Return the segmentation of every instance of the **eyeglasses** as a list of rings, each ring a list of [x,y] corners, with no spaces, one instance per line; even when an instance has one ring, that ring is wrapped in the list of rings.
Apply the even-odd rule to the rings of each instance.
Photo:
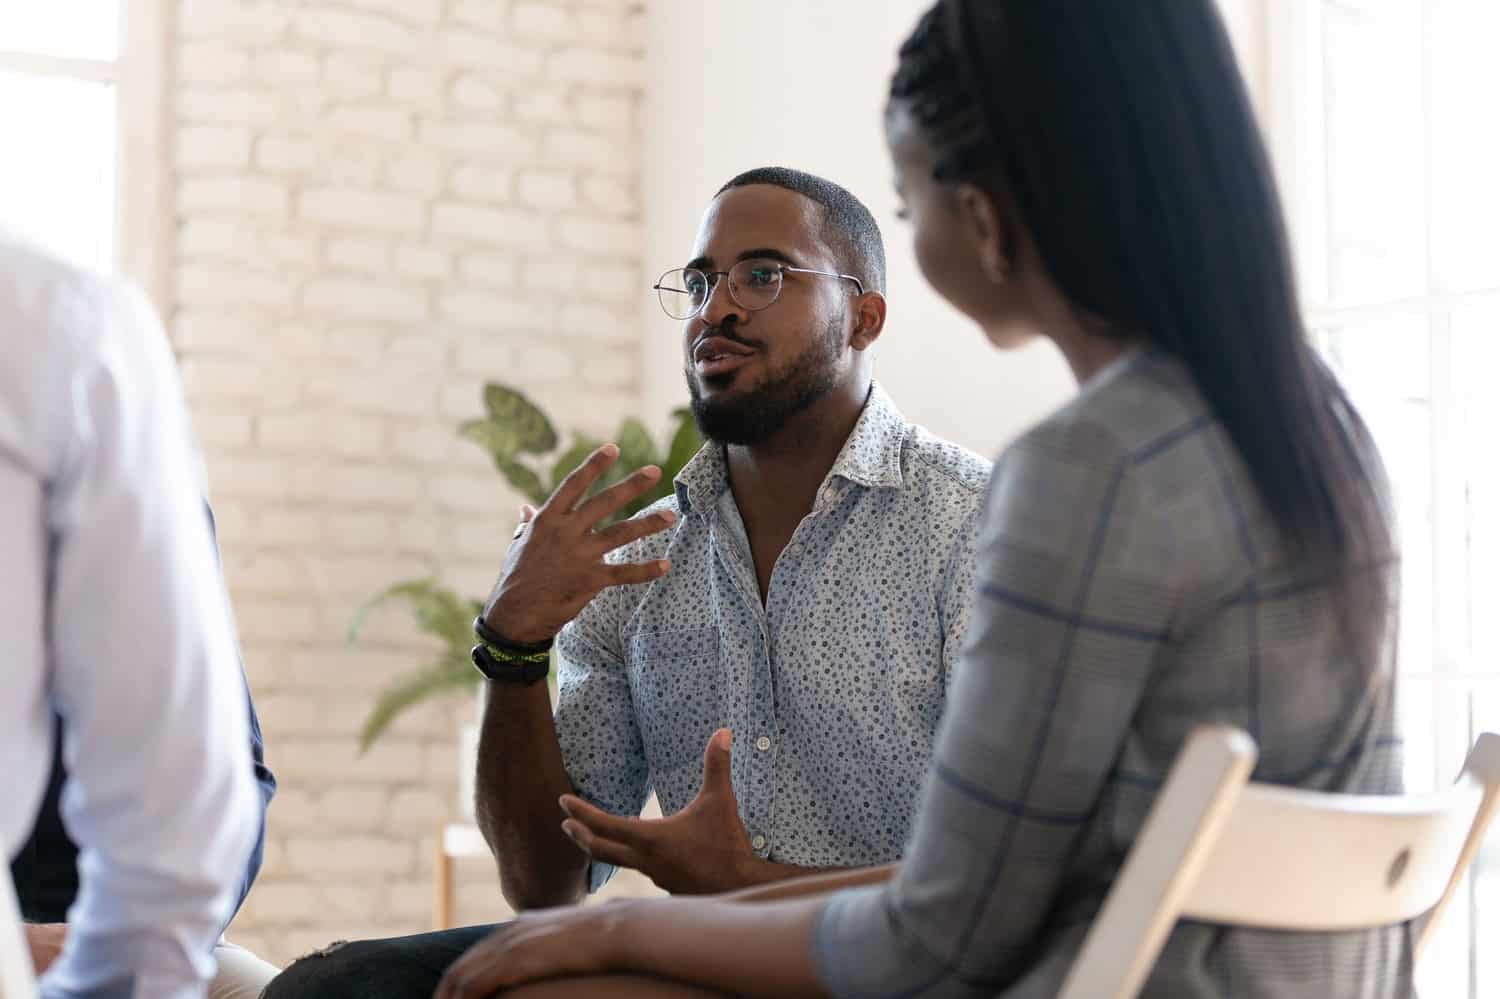
[[[653,287],[657,292],[662,309],[674,320],[687,320],[696,317],[703,311],[711,298],[719,278],[727,276],[729,293],[734,302],[747,311],[760,311],[774,304],[781,293],[786,273],[829,277],[852,282],[860,295],[865,294],[862,282],[857,278],[847,274],[793,267],[774,260],[752,258],[738,262],[728,271],[706,272],[696,268],[673,269],[665,273]]]

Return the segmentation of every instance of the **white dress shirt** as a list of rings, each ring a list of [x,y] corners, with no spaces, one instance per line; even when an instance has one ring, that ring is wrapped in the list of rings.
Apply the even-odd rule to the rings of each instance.
[[[64,953],[41,984],[46,997],[121,996],[173,999],[200,995],[214,969],[213,944],[234,903],[256,832],[260,807],[252,778],[245,694],[239,675],[222,667],[235,658],[233,626],[202,507],[202,473],[169,347],[148,303],[135,291],[43,257],[0,234],[0,688],[0,854],[9,859],[28,832],[49,771],[53,711],[66,720],[64,759],[71,776],[61,812],[79,847],[80,894],[69,914],[70,932]]]

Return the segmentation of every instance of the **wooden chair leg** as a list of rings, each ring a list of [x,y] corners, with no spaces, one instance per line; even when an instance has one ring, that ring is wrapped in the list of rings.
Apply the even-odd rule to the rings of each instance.
[[[453,904],[452,895],[452,861],[448,854],[445,839],[445,830],[441,825],[437,831],[434,862],[433,929],[441,931],[452,927]]]

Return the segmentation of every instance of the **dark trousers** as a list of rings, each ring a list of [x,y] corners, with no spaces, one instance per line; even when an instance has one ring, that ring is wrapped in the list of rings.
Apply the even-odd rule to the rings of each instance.
[[[269,984],[261,999],[430,999],[447,968],[474,944],[496,927],[488,925],[433,932],[413,936],[335,945],[298,960]],[[680,984],[622,975],[540,982],[509,994],[520,999],[713,999],[716,993]]]
[[[336,944],[298,960],[273,980],[262,996],[267,999],[430,999],[449,966],[473,944],[485,937],[496,927],[487,925],[446,930],[405,937]]]

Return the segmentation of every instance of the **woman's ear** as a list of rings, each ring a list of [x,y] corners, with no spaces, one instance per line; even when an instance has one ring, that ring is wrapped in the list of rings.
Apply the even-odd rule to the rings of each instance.
[[[994,283],[1001,284],[1009,279],[1014,269],[1013,248],[1007,234],[996,199],[991,193],[974,184],[962,183],[956,188],[957,206],[960,223],[973,241],[983,273]]]
[[[868,291],[853,300],[853,316],[855,320],[849,343],[855,350],[864,351],[873,345],[883,332],[887,314],[887,303],[882,293],[875,291]]]

